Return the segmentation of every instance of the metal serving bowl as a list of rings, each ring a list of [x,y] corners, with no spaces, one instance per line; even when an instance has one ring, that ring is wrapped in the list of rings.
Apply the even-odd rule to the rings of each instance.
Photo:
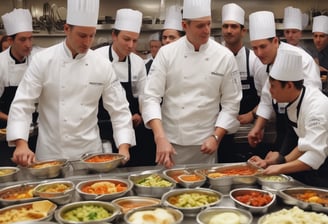
[[[64,167],[66,167],[68,164],[66,159],[55,159],[57,160],[53,160],[39,161],[28,166],[27,165],[27,170],[31,175],[35,177],[44,179],[47,178],[53,178],[58,177],[61,173]]]
[[[149,223],[160,223],[173,224],[177,224],[182,223],[183,219],[184,216],[182,212],[176,209],[171,208],[167,207],[166,208],[159,206],[153,206],[149,207],[145,207],[141,208],[133,209],[127,212],[124,216],[124,223],[130,224],[134,224],[147,223],[150,221]],[[173,218],[170,222],[167,217]],[[135,220],[131,220],[134,216]],[[145,221],[144,217],[148,218]],[[140,215],[137,214],[139,213]],[[166,220],[164,219],[167,218]]]
[[[257,177],[257,181],[262,187],[262,189],[272,191],[276,191],[290,187],[293,183],[293,179],[290,177],[286,175],[281,174],[279,175],[271,175],[273,176],[259,175]]]
[[[181,211],[182,211],[185,216],[195,216],[204,208],[216,205],[220,203],[222,199],[222,194],[214,190],[205,188],[188,188],[184,189],[175,189],[168,192],[163,195],[161,200],[163,205],[172,207]],[[206,203],[204,202],[206,199]]]
[[[252,214],[248,211],[246,210],[233,207],[212,207],[204,210],[199,213],[198,214],[196,218],[198,224],[213,224],[211,223],[220,224],[232,223],[241,224],[251,224],[253,219],[253,218]]]
[[[158,173],[154,173],[150,174],[149,173],[145,174],[133,174],[129,176],[129,180],[132,181],[134,190],[138,196],[143,196],[150,197],[161,198],[164,193],[169,191],[175,188],[176,184],[172,179],[167,177],[163,174]],[[152,176],[152,175],[156,175],[159,179],[167,181],[170,183],[170,186],[158,186],[158,182],[160,181],[155,181],[148,186],[144,186],[139,183],[141,183],[148,178]]]
[[[147,207],[158,205],[160,205],[161,201],[160,199],[148,197],[136,196],[126,196],[128,197],[124,197],[113,200],[112,203],[113,203],[121,208],[121,210],[123,213],[124,214],[129,211],[129,210],[138,208]]]
[[[83,162],[89,170],[101,173],[105,173],[110,171],[118,167],[121,163],[124,158],[124,156],[120,154],[116,153],[94,153],[92,154],[88,154],[84,156],[82,156],[81,160],[83,165]],[[90,162],[89,160],[97,157],[98,158],[104,157],[107,156],[112,157],[112,159],[105,161],[94,162]]]
[[[107,223],[115,220],[120,213],[120,208],[112,203],[108,202],[98,201],[82,201],[78,202],[75,202],[65,205],[58,210],[55,214],[55,217],[58,222],[64,224],[75,224],[79,223],[88,224]],[[78,209],[79,210],[87,216],[91,216],[96,213],[95,212],[95,211],[89,208],[93,207],[104,209],[110,214],[108,216],[101,219],[95,220],[83,221],[81,220],[71,221],[65,218],[65,214],[68,212]]]
[[[17,175],[20,170],[18,167],[2,166],[4,167],[0,167],[0,181],[1,183],[6,182],[16,181],[17,179]]]
[[[276,195],[268,191],[264,190],[257,189],[253,188],[237,188],[239,189],[235,189],[230,192],[230,197],[235,203],[237,207],[240,207],[249,211],[253,213],[264,213],[268,212],[269,207],[274,204],[276,199]],[[255,193],[265,194],[271,197],[271,201],[264,205],[258,206],[254,206],[249,204],[249,202],[245,203],[242,202],[237,199],[238,196],[242,196],[249,195],[250,200],[253,200],[250,198],[254,197],[252,195],[252,193],[256,192]]]
[[[0,204],[3,206],[7,206],[15,204],[24,203],[35,201],[41,199],[38,197],[33,195],[33,189],[40,183],[25,183],[23,184],[19,184],[2,188],[0,191]]]
[[[178,176],[179,182],[180,180],[179,184],[187,188],[191,188],[200,187],[205,184],[206,180],[206,177],[202,175],[198,174],[183,174]],[[195,177],[198,179],[193,179],[191,178]]]
[[[40,184],[35,187],[33,191],[34,195],[41,197],[39,198],[47,199],[61,205],[71,202],[75,192],[75,186],[73,182],[69,181],[52,181],[50,182],[45,182]]]
[[[55,204],[47,200],[42,200],[44,201],[39,201],[24,203],[22,204],[9,206],[0,210],[0,216],[4,216],[6,214],[15,214],[13,215],[15,216],[10,218],[15,220],[7,222],[10,223],[32,223],[39,223],[39,221],[48,221],[52,220],[53,215],[57,207]],[[45,217],[39,218],[37,215],[34,219],[32,215],[30,220],[22,219],[21,220],[17,214],[27,210],[32,213],[33,212],[40,212],[47,215],[43,216]]]
[[[112,200],[123,196],[127,194],[132,189],[133,185],[131,181],[123,179],[94,179],[92,180],[88,180],[79,182],[76,186],[76,190],[82,199],[86,200]],[[103,182],[109,182],[113,184],[115,184],[115,186],[119,185],[127,187],[126,188],[126,190],[120,192],[106,193],[108,194],[89,193],[82,191],[83,188],[95,184],[99,183],[101,184]]]

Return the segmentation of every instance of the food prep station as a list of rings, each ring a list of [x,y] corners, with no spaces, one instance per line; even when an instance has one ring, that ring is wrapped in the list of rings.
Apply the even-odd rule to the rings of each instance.
[[[38,178],[32,175],[27,168],[20,167],[20,170],[17,174],[16,181],[6,182],[0,183],[0,190],[10,186],[23,184],[26,183],[45,183],[51,181],[70,181],[77,185],[81,182],[89,180],[104,179],[116,179],[129,180],[135,176],[145,176],[153,174],[158,174],[171,177],[170,175],[176,172],[191,172],[196,171],[200,173],[205,172],[209,173],[229,167],[247,166],[247,163],[225,164],[214,164],[210,166],[202,164],[184,165],[186,166],[181,165],[168,170],[158,166],[134,167],[121,167],[115,168],[105,173],[101,173],[95,172],[85,167],[84,168],[76,161],[72,162],[69,162],[62,167],[60,175],[54,178]],[[229,180],[229,188],[223,184],[222,186],[214,179],[207,180],[207,181],[201,188],[214,190],[219,192],[222,197],[219,203],[211,207],[240,207],[231,199],[229,195],[230,190],[237,188],[244,188],[244,187],[261,190],[262,188],[273,193],[277,193],[277,189],[270,188],[259,185],[263,182],[255,181],[254,176],[247,176],[243,178],[235,178],[231,183]],[[251,210],[249,210],[252,214],[253,218],[252,223],[257,224],[259,218],[265,214],[277,211],[283,208],[292,208],[293,204],[284,203],[282,199],[277,195],[273,205],[255,213]],[[185,214],[182,223],[187,224],[196,223],[196,214],[205,209],[200,209],[197,213]],[[71,202],[84,201],[75,189]],[[289,182],[288,187],[307,187],[302,184],[293,180]],[[119,197],[134,196],[139,195],[134,189],[131,189],[125,194]],[[124,223],[123,216],[121,214],[113,223],[119,224]],[[186,189],[184,185],[178,184],[171,191],[178,189]],[[64,205],[58,204],[57,210]],[[301,208],[307,209],[306,206],[298,206]],[[161,204],[164,206],[168,206],[162,201]],[[190,188],[188,189],[196,189],[200,187]],[[113,200],[107,199],[103,201],[111,201]],[[55,217],[51,220],[56,222]],[[226,178],[222,183],[227,182]],[[156,199],[161,199],[159,195]]]

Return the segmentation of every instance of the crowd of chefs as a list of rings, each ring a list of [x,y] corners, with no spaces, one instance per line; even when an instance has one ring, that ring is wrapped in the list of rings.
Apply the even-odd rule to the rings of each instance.
[[[285,8],[284,21],[284,32],[287,43],[280,41],[277,36],[274,14],[269,11],[252,12],[249,16],[249,37],[252,50],[244,46],[244,38],[247,34],[244,9],[233,3],[222,5],[222,36],[225,41],[221,44],[211,38],[211,0],[184,0],[182,9],[177,6],[168,7],[162,31],[150,39],[150,57],[144,61],[135,51],[142,24],[142,12],[126,8],[117,10],[111,37],[111,44],[90,50],[96,34],[99,6],[99,0],[67,0],[67,18],[64,30],[66,37],[61,43],[35,52],[32,48],[33,29],[31,13],[25,9],[16,9],[1,16],[9,45],[0,55],[0,112],[1,128],[6,128],[6,141],[1,142],[1,165],[16,164],[24,166],[36,161],[61,158],[76,160],[86,153],[107,152],[102,143],[107,138],[112,144],[112,150],[125,156],[122,166],[158,165],[170,168],[180,164],[209,164],[219,162],[238,162],[247,160],[263,168],[266,174],[290,174],[307,184],[328,187],[328,180],[325,174],[328,169],[328,99],[322,92],[322,81],[327,78],[328,60],[328,17],[324,15],[314,17],[312,26],[313,40],[318,52],[313,58],[300,43],[302,30],[305,24],[300,9],[291,7]],[[262,143],[266,123],[275,116],[277,138],[275,143],[269,146]],[[241,149],[235,142],[234,135],[243,124],[254,124],[248,135],[249,144]],[[38,123],[38,139],[29,137],[31,123]],[[261,155],[247,154],[248,150],[257,152]],[[33,116],[37,110],[38,117]]]

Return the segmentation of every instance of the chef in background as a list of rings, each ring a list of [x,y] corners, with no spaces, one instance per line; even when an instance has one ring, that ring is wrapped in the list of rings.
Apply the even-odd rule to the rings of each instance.
[[[181,8],[177,5],[173,5],[166,9],[165,23],[164,21],[164,24],[163,29],[161,32],[161,40],[163,45],[169,44],[170,43],[178,39],[184,35],[185,35],[185,33],[182,27],[182,19]]]
[[[152,34],[149,36],[149,44],[150,52],[149,59],[148,57],[145,61],[145,63],[147,74],[149,73],[149,70],[153,61],[157,54],[159,50],[162,45],[160,38],[160,34],[161,33],[157,32]]]
[[[270,71],[270,75],[269,79],[270,85],[270,91],[272,98],[279,102],[288,102],[286,109],[287,120],[292,126],[298,137],[298,141],[296,147],[288,151],[292,151],[285,156],[277,154],[270,160],[263,160],[256,156],[251,158],[250,161],[264,168],[263,174],[270,175],[285,174],[289,174],[298,180],[308,185],[320,187],[328,187],[328,179],[327,175],[328,167],[328,112],[328,99],[318,88],[311,86],[304,86],[303,83],[305,75],[302,63],[302,56],[295,52],[286,50],[282,50],[278,52],[275,62]]]
[[[66,38],[63,42],[43,50],[35,55],[32,62],[26,71],[18,88],[9,113],[7,132],[7,140],[11,146],[16,146],[13,157],[15,163],[25,166],[37,160],[44,160],[62,158],[73,160],[79,159],[83,154],[102,152],[102,145],[97,124],[98,101],[102,95],[104,106],[111,116],[115,139],[119,147],[119,153],[125,156],[124,163],[130,159],[129,147],[135,145],[135,139],[131,117],[124,91],[114,72],[110,62],[90,49],[95,36],[98,17],[99,5],[99,0],[67,0],[67,22],[64,26]],[[39,133],[35,155],[29,148],[27,142],[31,117],[35,100],[39,102]]]
[[[117,10],[115,23],[112,32],[112,36],[113,44],[96,49],[95,51],[112,63],[114,71],[126,93],[126,97],[129,103],[129,108],[132,115],[133,126],[136,134],[136,146],[130,149],[131,159],[127,165],[135,166],[140,165],[154,165],[155,157],[155,146],[152,133],[144,127],[143,122],[139,108],[139,98],[144,89],[146,78],[146,69],[143,59],[134,53],[133,52],[136,47],[137,42],[139,38],[142,22],[142,13],[139,11],[125,8]]]
[[[142,101],[142,113],[145,124],[153,130],[156,147],[156,162],[169,168],[177,164],[187,164],[198,163],[211,164],[216,162],[216,151],[224,135],[228,133],[235,133],[239,127],[238,114],[240,101],[242,96],[240,78],[238,68],[233,55],[228,49],[209,38],[211,29],[211,0],[184,0],[183,21],[182,25],[187,34],[175,41],[162,47],[159,51],[152,65],[147,80]]]
[[[0,128],[6,128],[9,110],[19,84],[28,66],[31,62],[31,56],[33,37],[32,17],[30,11],[26,9],[14,9],[14,10],[3,15],[2,19],[7,36],[5,36],[10,44],[9,43],[9,48],[0,53],[0,124]],[[0,165],[12,165],[11,157],[12,157],[14,147],[9,147],[6,141],[0,142],[1,154]],[[31,137],[29,142],[32,149],[35,150],[36,136]],[[33,123],[31,118],[29,124]]]

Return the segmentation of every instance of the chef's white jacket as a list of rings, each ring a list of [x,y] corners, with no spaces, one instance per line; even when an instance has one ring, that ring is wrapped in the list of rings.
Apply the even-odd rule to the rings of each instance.
[[[225,129],[230,133],[235,133],[238,129],[240,124],[237,118],[240,101],[242,97],[241,82],[237,64],[232,53],[225,47],[210,39],[207,43],[201,46],[198,52],[195,51],[193,45],[184,37],[168,45],[162,46],[152,64],[146,83],[142,108],[142,113],[145,124],[152,119],[161,119],[167,137],[170,142],[181,145],[201,145],[205,139],[211,135],[216,127],[220,127]],[[164,102],[160,105],[162,97]],[[220,105],[223,107],[220,111]]]
[[[131,71],[131,78],[132,84],[131,82],[132,92],[134,97],[137,98],[141,95],[144,89],[145,84],[146,80],[146,70],[145,65],[143,59],[134,53],[130,53]],[[124,62],[119,62],[119,58],[115,51],[111,48],[113,59],[112,63],[115,73],[120,81],[121,82],[128,82],[128,62],[127,58]],[[101,55],[109,60],[109,46],[105,46],[95,50],[96,52],[101,54]]]
[[[320,72],[318,66],[310,55],[302,49],[280,41],[277,54],[278,54],[280,50],[287,50],[295,52],[302,56],[302,63],[304,71],[305,76],[304,77],[304,86],[312,86],[321,89],[322,85],[320,77]],[[268,78],[262,90],[261,99],[259,105],[257,109],[257,115],[262,117],[266,119],[270,119],[274,113],[272,103],[272,98],[270,92],[270,84]],[[264,73],[266,70],[266,64],[263,69]],[[285,107],[286,103],[282,103],[282,107]],[[272,64],[269,68],[271,69]]]
[[[35,55],[20,84],[10,110],[7,131],[7,139],[11,145],[13,140],[20,139],[27,140],[31,117],[34,107],[33,101],[39,98],[39,129],[36,153],[37,159],[41,160],[57,158],[78,159],[83,153],[101,152],[102,148],[97,121],[98,103],[101,96],[103,97],[104,107],[110,112],[114,133],[114,139],[118,145],[125,143],[135,145],[135,138],[130,113],[124,91],[114,72],[110,62],[90,49],[86,54],[78,55],[74,60],[64,41],[40,52]]]
[[[299,159],[301,161],[312,167],[314,169],[318,169],[324,162],[328,155],[328,112],[328,98],[317,88],[311,86],[307,86],[305,92],[301,105],[298,117],[297,116],[297,106],[299,103],[301,97],[299,96],[291,105],[287,107],[287,112],[289,119],[297,124],[297,128],[293,127],[299,139],[298,140],[298,150],[305,152]]]

